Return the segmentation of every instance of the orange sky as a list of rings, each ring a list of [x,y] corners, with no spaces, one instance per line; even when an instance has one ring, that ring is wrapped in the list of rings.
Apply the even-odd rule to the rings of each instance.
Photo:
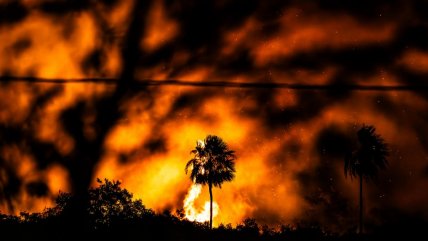
[[[0,1],[0,12],[15,12],[14,17],[0,17],[0,76],[29,76],[43,78],[117,78],[117,84],[91,82],[66,84],[21,82],[0,83],[0,208],[1,212],[38,211],[50,206],[58,191],[74,191],[79,180],[80,171],[88,174],[93,186],[97,177],[118,180],[148,207],[158,211],[182,208],[184,197],[192,183],[183,171],[197,140],[211,133],[222,137],[236,153],[236,179],[213,192],[220,212],[213,222],[237,224],[249,216],[268,224],[293,223],[302,220],[316,220],[336,227],[352,223],[357,209],[357,182],[344,178],[342,158],[345,150],[355,144],[355,132],[362,123],[372,124],[391,147],[390,166],[366,192],[366,212],[370,222],[381,222],[385,210],[396,210],[400,213],[418,214],[428,219],[428,195],[422,191],[428,183],[427,120],[428,94],[424,91],[295,90],[276,88],[191,87],[172,85],[152,86],[126,85],[131,77],[135,81],[148,79],[157,80],[208,81],[305,84],[404,85],[421,85],[427,75],[428,55],[426,29],[424,15],[418,12],[421,6],[403,1],[395,4],[372,3],[367,9],[360,5],[308,3],[274,1],[270,3],[217,1],[213,3],[156,1],[143,3],[131,1],[83,1],[79,4],[32,0]],[[204,187],[196,205],[202,205],[208,198],[208,192]],[[90,155],[81,150],[85,143],[98,150],[88,148]],[[35,183],[45,188],[33,188]]]

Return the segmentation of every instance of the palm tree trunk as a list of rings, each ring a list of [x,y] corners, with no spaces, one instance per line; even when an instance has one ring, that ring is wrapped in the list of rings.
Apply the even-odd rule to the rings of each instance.
[[[363,176],[364,175],[360,174],[360,187],[359,206],[360,211],[359,216],[359,234],[362,234],[363,232]]]
[[[210,181],[209,186],[210,202],[210,229],[212,229],[212,224],[213,208],[213,201],[212,188],[212,184]]]

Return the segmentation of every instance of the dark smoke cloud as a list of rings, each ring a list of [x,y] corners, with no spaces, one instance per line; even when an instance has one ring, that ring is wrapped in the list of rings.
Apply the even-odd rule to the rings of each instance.
[[[177,135],[185,139],[186,133],[177,133],[187,125],[203,125],[214,132],[218,123],[248,120],[253,124],[240,123],[232,130],[238,132],[241,127],[251,126],[241,144],[231,140],[245,161],[249,162],[248,150],[266,166],[265,179],[248,187],[242,182],[229,189],[237,193],[235,199],[249,206],[243,214],[271,224],[301,220],[322,222],[334,229],[352,227],[356,219],[356,182],[344,178],[342,161],[345,152],[356,146],[356,129],[363,123],[374,124],[391,147],[390,166],[375,182],[366,184],[367,222],[374,225],[403,218],[428,220],[427,194],[422,191],[426,185],[428,167],[426,115],[428,97],[426,89],[410,88],[404,91],[360,90],[345,88],[292,90],[277,88],[278,84],[349,86],[424,85],[428,74],[423,67],[428,65],[428,18],[423,11],[428,6],[424,1],[322,1],[316,2],[282,1],[136,1],[129,9],[124,20],[114,22],[116,9],[122,8],[120,1],[41,1],[30,6],[23,1],[8,1],[0,6],[0,26],[10,29],[0,31],[0,37],[6,45],[0,49],[4,60],[0,64],[0,75],[5,76],[32,76],[44,78],[53,62],[63,63],[67,59],[56,59],[47,64],[43,60],[55,53],[38,53],[37,49],[46,49],[40,38],[30,30],[28,19],[41,21],[40,30],[52,27],[52,38],[67,49],[61,58],[80,51],[66,69],[75,78],[108,78],[117,84],[103,83],[99,94],[95,82],[81,83],[74,90],[71,84],[30,83],[38,79],[27,79],[21,83],[0,82],[1,109],[0,114],[0,201],[4,212],[24,207],[21,197],[25,194],[36,197],[51,197],[59,190],[52,190],[47,175],[23,174],[10,150],[14,148],[31,157],[35,164],[33,173],[47,173],[54,164],[66,170],[72,192],[84,193],[109,155],[116,156],[126,173],[130,171],[124,167],[141,163],[157,167],[153,160],[160,162],[175,150],[173,144]],[[148,137],[124,147],[110,148],[110,137],[137,120],[140,125],[149,126]],[[174,86],[148,86],[140,84],[137,79],[170,79],[211,83],[252,82],[258,86],[212,86],[208,87]],[[290,195],[297,195],[303,203],[295,214],[286,208],[276,208],[273,203],[293,200],[274,197],[284,183],[296,189]],[[95,26],[93,43],[79,43],[74,35],[82,28],[77,19],[88,17],[88,26]],[[55,138],[40,138],[41,127],[51,118],[59,125],[54,128]],[[165,201],[164,208],[180,207],[185,190],[178,188],[176,196]],[[153,45],[142,44],[155,23],[160,25],[153,36],[160,36]],[[31,100],[16,108],[13,102],[19,103],[19,98],[13,96],[27,97]],[[48,111],[59,101],[65,108]],[[117,61],[119,67],[109,67],[112,59]],[[229,112],[218,115],[219,108],[226,108]],[[111,146],[125,145],[128,140],[124,140]],[[48,21],[54,21],[59,30],[55,30]],[[266,146],[278,147],[266,152]],[[68,102],[63,97],[69,95],[72,100]],[[139,119],[145,112],[150,117]],[[217,104],[218,99],[230,102]],[[61,72],[54,77],[63,78]]]

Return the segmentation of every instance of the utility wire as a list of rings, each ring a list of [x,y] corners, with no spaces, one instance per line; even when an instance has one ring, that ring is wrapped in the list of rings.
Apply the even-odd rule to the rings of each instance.
[[[176,80],[172,79],[166,80],[157,80],[146,79],[142,80],[136,80],[130,83],[129,82],[125,83],[134,87],[159,86],[180,86],[203,87],[215,87],[238,88],[249,88],[272,89],[282,89],[305,90],[323,90],[327,91],[332,90],[336,90],[377,91],[428,91],[428,84],[410,85],[370,85],[348,84],[300,84],[292,83],[270,82],[238,82],[216,81],[196,81]],[[10,83],[17,82],[38,83],[64,84],[79,83],[94,83],[116,85],[120,83],[120,79],[114,78],[72,78],[68,79],[62,78],[49,78],[27,77],[5,76],[0,76],[0,83]]]

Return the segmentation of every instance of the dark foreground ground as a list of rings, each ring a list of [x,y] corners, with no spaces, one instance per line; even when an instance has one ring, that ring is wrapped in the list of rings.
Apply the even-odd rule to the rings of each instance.
[[[331,232],[316,224],[301,224],[294,226],[285,225],[275,229],[258,225],[254,219],[248,219],[235,227],[228,225],[222,225],[212,230],[205,224],[190,222],[184,219],[180,210],[173,214],[169,213],[157,214],[144,206],[140,200],[134,201],[131,194],[125,189],[120,188],[120,182],[99,181],[100,185],[98,188],[90,189],[86,197],[76,198],[69,194],[63,193],[57,198],[55,207],[47,209],[40,213],[22,213],[18,216],[0,214],[0,240],[167,240],[182,241],[205,240],[252,241],[261,240],[265,241],[286,240],[292,241],[297,240],[428,240],[428,225],[426,221],[410,217],[405,217],[394,219],[382,226],[374,227],[373,231],[364,235],[357,235],[353,231]],[[350,230],[356,230],[353,226]]]

